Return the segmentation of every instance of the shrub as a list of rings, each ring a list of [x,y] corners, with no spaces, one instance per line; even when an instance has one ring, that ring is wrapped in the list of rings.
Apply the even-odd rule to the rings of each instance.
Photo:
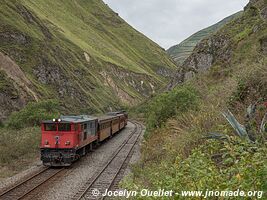
[[[22,165],[32,161],[32,159],[37,157],[39,150],[40,138],[41,136],[39,127],[31,127],[29,128],[25,128],[18,131],[16,130],[12,130],[4,128],[0,128],[0,162],[1,166],[5,166],[12,167],[11,171],[14,172],[15,170],[19,170]],[[1,174],[0,177],[5,176],[5,174]]]
[[[155,98],[155,99],[151,101],[150,105],[148,107],[146,115],[145,113],[146,119],[146,127],[147,131],[150,131],[156,128],[161,126],[166,120],[175,115],[178,113],[183,113],[187,111],[192,109],[196,109],[198,104],[198,95],[196,90],[189,86],[177,86],[173,91],[164,93],[156,97]]]
[[[33,126],[40,125],[41,120],[51,119],[56,117],[60,114],[58,113],[59,107],[59,103],[55,100],[45,100],[47,101],[36,102],[32,102],[30,103],[21,110],[17,112],[13,112],[8,119],[7,124],[7,128],[18,129]]]
[[[184,159],[178,156],[176,158],[173,162],[169,163],[164,160],[156,164],[145,167],[141,170],[135,169],[138,178],[125,180],[122,184],[126,189],[133,189],[137,190],[148,187],[152,190],[156,190],[159,188],[163,188],[166,190],[173,190],[176,192],[187,191],[211,191],[242,190],[247,192],[250,191],[266,191],[267,186],[266,181],[267,176],[266,155],[267,151],[266,146],[260,147],[256,145],[232,138],[229,142],[224,142],[211,140],[193,150],[188,158]],[[266,194],[262,193],[257,195],[254,199],[262,197],[265,200]],[[183,199],[183,197],[177,195],[175,199]],[[204,199],[202,198],[190,197],[187,199]],[[207,199],[216,199],[215,196]],[[161,199],[169,199],[167,196]],[[149,199],[156,199],[158,198],[152,197]],[[235,199],[244,199],[240,197]],[[141,197],[136,199],[142,199]]]
[[[0,128],[3,128],[4,127],[4,123],[0,120]]]
[[[244,105],[248,105],[248,103],[262,99],[262,100],[267,99],[267,83],[266,76],[267,78],[266,65],[264,64],[260,64],[263,65],[259,67],[255,67],[252,72],[249,73],[245,76],[240,77],[238,81],[238,84],[236,89],[232,94],[228,102],[228,103],[231,108],[236,107],[238,103],[240,103]]]

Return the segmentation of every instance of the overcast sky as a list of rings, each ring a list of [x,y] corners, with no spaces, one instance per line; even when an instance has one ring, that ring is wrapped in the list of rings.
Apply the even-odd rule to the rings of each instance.
[[[104,0],[114,11],[119,13],[120,16],[136,29],[141,32],[166,49],[179,43],[194,33],[215,23],[230,15],[242,10],[249,0]]]

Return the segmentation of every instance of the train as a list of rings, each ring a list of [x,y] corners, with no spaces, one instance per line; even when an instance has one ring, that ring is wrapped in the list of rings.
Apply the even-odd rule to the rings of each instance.
[[[100,144],[104,141],[111,137],[115,134],[118,133],[127,126],[128,119],[128,115],[126,111],[118,111],[114,112],[110,112],[103,116],[97,117],[86,115],[77,115],[61,116],[57,119],[49,120],[42,121],[41,126],[41,143],[40,148],[41,156],[41,160],[44,166],[51,166],[55,167],[64,166],[70,166],[74,162]]]

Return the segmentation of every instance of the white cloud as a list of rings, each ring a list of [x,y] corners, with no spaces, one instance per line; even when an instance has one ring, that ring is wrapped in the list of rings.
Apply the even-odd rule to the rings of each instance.
[[[180,42],[188,37],[192,34],[217,22],[230,15],[242,10],[244,6],[248,3],[248,0],[104,0],[114,11],[118,12],[120,16],[135,28],[165,48],[167,48]]]

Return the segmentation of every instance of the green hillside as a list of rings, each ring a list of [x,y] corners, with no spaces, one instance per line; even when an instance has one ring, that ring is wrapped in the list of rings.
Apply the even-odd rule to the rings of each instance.
[[[0,94],[2,98],[0,120],[9,115],[11,111],[18,110],[25,106],[30,101],[39,101],[52,98],[61,101],[61,106],[70,112],[78,112],[82,110],[89,112],[96,112],[108,110],[118,107],[136,104],[142,99],[148,97],[158,89],[166,85],[169,76],[176,68],[162,48],[140,33],[132,28],[105,4],[100,0],[79,0],[75,1],[69,0],[2,0],[0,7],[0,70],[7,81],[12,83],[8,90],[2,89]]]
[[[179,44],[171,47],[167,50],[167,52],[175,61],[178,65],[182,65],[184,61],[188,58],[193,51],[195,47],[200,41],[206,37],[207,37],[213,33],[214,33],[224,26],[224,25],[232,20],[236,17],[240,15],[241,15],[242,12],[238,12],[238,13],[232,15],[209,27],[199,31],[186,39]]]
[[[144,110],[143,118],[146,122],[147,128],[142,148],[141,161],[133,167],[133,173],[124,180],[123,186],[129,190],[138,190],[144,188],[155,191],[162,187],[166,191],[173,191],[178,194],[173,197],[163,197],[163,199],[267,199],[267,164],[267,73],[267,0],[251,0],[242,14],[217,32],[200,42],[185,63],[183,73],[187,73],[186,70],[190,70],[195,75],[186,79],[172,90],[159,95],[154,98],[146,105],[139,109],[139,113]],[[211,192],[209,196],[183,196],[181,191],[200,191],[204,192],[209,191],[238,191],[244,191],[245,196],[215,196]],[[252,195],[248,195],[247,191],[259,191]],[[229,112],[233,113],[234,119]]]

